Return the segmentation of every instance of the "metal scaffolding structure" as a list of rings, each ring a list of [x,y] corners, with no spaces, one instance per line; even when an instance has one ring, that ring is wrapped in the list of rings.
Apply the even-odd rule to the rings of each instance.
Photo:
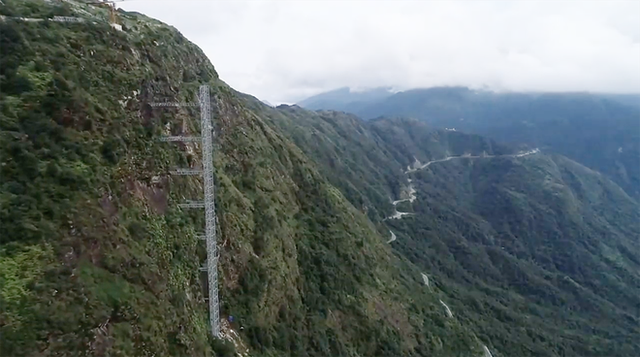
[[[160,141],[169,142],[198,142],[202,141],[201,137],[181,136],[164,136],[159,139]]]
[[[207,273],[208,289],[209,318],[212,335],[216,338],[220,336],[219,302],[218,293],[218,279],[217,268],[218,258],[216,232],[215,193],[213,158],[213,125],[211,119],[210,92],[209,86],[205,85],[199,87],[199,102],[201,117],[201,137],[185,136],[163,136],[159,140],[165,142],[202,142],[202,169],[178,168],[170,172],[169,174],[183,176],[202,175],[204,180],[204,201],[187,200],[176,205],[180,208],[205,208],[205,228],[204,233],[198,234],[197,238],[206,242],[207,259],[206,264],[198,269]],[[189,102],[187,106],[194,106]]]
[[[203,172],[203,170],[197,169],[186,169],[180,168],[169,172],[172,175],[193,176],[201,175]]]
[[[180,208],[205,208],[205,202],[203,201],[196,201],[188,200],[186,201],[177,205]]]
[[[205,237],[207,256],[207,264],[206,262],[209,290],[209,314],[212,333],[213,337],[218,337],[220,333],[217,266],[218,260],[216,233],[215,198],[214,173],[213,162],[213,125],[211,120],[210,95],[210,91],[209,86],[205,85],[200,86],[199,92],[201,119],[202,157],[204,184],[205,222]]]

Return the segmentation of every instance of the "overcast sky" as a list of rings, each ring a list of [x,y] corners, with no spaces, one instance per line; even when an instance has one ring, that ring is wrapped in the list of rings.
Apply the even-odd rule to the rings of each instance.
[[[315,94],[340,87],[364,88],[391,86],[400,89],[446,85],[485,86],[498,90],[640,92],[640,1],[499,1],[491,2],[469,1],[357,1],[317,0],[281,1],[133,0],[117,4],[122,9],[140,12],[175,26],[189,39],[201,47],[215,66],[222,79],[236,89],[275,104],[292,103]]]

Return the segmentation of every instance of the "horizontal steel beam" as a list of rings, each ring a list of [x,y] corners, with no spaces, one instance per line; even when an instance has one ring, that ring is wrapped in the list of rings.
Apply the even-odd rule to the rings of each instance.
[[[172,175],[178,175],[189,176],[200,175],[204,172],[200,169],[177,169],[169,172]]]
[[[197,102],[152,102],[148,104],[153,107],[199,107],[201,103]]]
[[[205,203],[202,201],[186,201],[183,203],[179,203],[178,206],[180,208],[203,208],[205,207]]]
[[[159,141],[166,142],[199,142],[201,141],[201,137],[186,136],[164,136],[159,138]]]

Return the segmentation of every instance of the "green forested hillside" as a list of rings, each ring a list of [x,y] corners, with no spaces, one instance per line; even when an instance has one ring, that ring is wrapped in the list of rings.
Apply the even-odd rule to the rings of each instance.
[[[407,196],[396,195],[398,186],[412,186],[416,191],[416,201],[398,203],[397,210],[415,214],[378,223],[380,230],[391,229],[397,238],[390,244],[399,256],[405,257],[421,268],[430,278],[431,283],[444,291],[454,315],[477,332],[496,356],[632,356],[640,353],[640,345],[635,337],[640,333],[640,261],[637,256],[640,249],[640,207],[626,192],[603,175],[562,156],[537,153],[515,158],[516,149],[497,144],[483,138],[451,131],[433,131],[417,120],[387,119],[365,122],[341,113],[323,111],[304,114],[304,110],[281,107],[278,114],[270,115],[275,125],[288,134],[321,165],[338,187],[367,187],[374,184],[393,201]],[[366,158],[375,157],[395,174],[416,159],[422,163],[466,153],[477,154],[484,151],[488,157],[460,158],[435,163],[422,170],[401,174],[401,179],[385,188],[377,172],[385,172]],[[335,134],[347,122],[355,134],[346,140]],[[362,158],[341,166],[332,162],[346,162],[351,155]],[[313,133],[314,141],[297,137]],[[387,202],[378,209],[390,214]],[[360,170],[370,174],[357,175]],[[353,181],[354,176],[365,182]]]
[[[396,247],[401,253],[428,270],[460,307],[471,307],[460,312],[476,323],[498,350],[505,350],[517,355],[625,356],[637,354],[640,346],[633,336],[639,333],[637,309],[640,303],[640,263],[636,252],[640,251],[638,206],[621,189],[602,177],[565,158],[533,155],[516,159],[510,158],[447,163],[416,174],[415,180],[418,197],[413,206],[416,215],[397,224],[393,228],[403,233]]]
[[[157,141],[161,135],[189,135],[199,132],[198,112],[194,107],[160,108],[149,105],[153,102],[195,102],[198,85],[211,84],[217,140],[215,156],[219,229],[221,317],[234,316],[234,322],[223,328],[226,336],[235,331],[238,351],[260,356],[481,356],[483,344],[463,321],[448,318],[440,300],[445,298],[441,291],[424,287],[419,268],[406,258],[395,255],[373,223],[325,178],[324,166],[311,161],[294,143],[267,122],[270,114],[252,106],[222,82],[202,51],[172,28],[139,14],[118,12],[124,32],[108,26],[106,10],[70,1],[4,1],[0,8],[0,46],[0,266],[0,356],[223,356],[230,352],[208,337],[207,314],[198,268],[204,263],[204,248],[195,236],[202,228],[202,213],[177,209],[178,201],[201,198],[201,184],[196,177],[170,177],[169,171],[177,167],[199,167],[198,144],[171,144]],[[29,22],[11,17],[45,18],[76,15],[87,22]],[[379,174],[392,182],[396,175]],[[372,208],[379,201],[369,198]]]
[[[259,112],[280,130],[285,133],[311,158],[324,167],[323,174],[327,176],[333,185],[340,188],[347,198],[357,207],[366,212],[373,221],[379,221],[394,209],[391,203],[393,197],[399,197],[407,182],[407,178],[403,171],[416,160],[424,162],[442,157],[461,155],[467,153],[476,155],[484,152],[490,155],[509,154],[515,152],[515,148],[503,145],[479,136],[462,134],[457,132],[432,130],[424,123],[416,120],[399,118],[395,121],[379,120],[366,123],[353,115],[332,111],[324,111],[312,112],[296,106],[280,106],[276,108],[270,108],[261,104],[257,99],[244,95],[245,101],[248,106]]]
[[[409,90],[385,97],[373,98],[365,103],[349,103],[346,98],[337,102],[329,98],[311,108],[320,109],[344,110],[366,119],[400,116],[415,118],[439,128],[454,128],[459,131],[483,135],[505,143],[522,143],[539,147],[544,151],[559,153],[608,176],[637,200],[640,196],[640,97],[636,95],[622,95],[587,93],[502,93],[458,87],[436,87],[432,88]]]
[[[402,164],[393,160],[391,152],[381,151],[382,139],[365,128],[361,120],[356,117],[335,112],[313,113],[295,106],[281,106],[277,109],[264,107],[256,100],[246,96],[247,106],[252,106],[271,122],[278,125],[278,129],[290,134],[290,138],[309,156],[329,170],[323,170],[323,174],[328,177],[332,184],[338,187],[354,206],[366,213],[375,221],[380,220],[393,209],[389,198],[399,195],[404,175]]]

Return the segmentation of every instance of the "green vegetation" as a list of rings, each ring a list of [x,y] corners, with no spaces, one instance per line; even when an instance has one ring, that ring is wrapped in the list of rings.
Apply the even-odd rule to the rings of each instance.
[[[181,71],[183,65],[192,66],[197,49],[191,45],[158,49],[154,41],[164,39],[179,40],[180,36],[173,31],[149,30],[142,23],[125,34],[114,30],[105,22],[94,25],[78,23],[31,23],[7,19],[0,23],[1,62],[0,67],[0,154],[2,158],[0,198],[1,206],[0,273],[0,333],[3,337],[0,349],[2,355],[32,355],[37,352],[79,355],[112,351],[112,355],[207,355],[209,350],[204,306],[197,270],[201,255],[194,235],[199,219],[166,206],[167,196],[194,195],[199,191],[195,181],[167,192],[166,170],[187,161],[181,150],[153,141],[160,133],[159,118],[147,117],[139,100],[165,94],[161,91],[181,83],[181,79],[155,76],[160,73]],[[48,4],[42,1],[20,2],[13,1],[1,8],[3,15],[38,17],[54,15],[74,15],[75,7],[69,4]],[[151,178],[156,175],[164,177],[158,183]],[[173,57],[175,61],[154,61]],[[209,66],[209,74],[215,78],[213,68]]]
[[[302,102],[316,109],[344,110],[365,119],[400,116],[415,118],[439,128],[455,128],[459,131],[484,135],[501,142],[522,143],[566,156],[608,176],[636,200],[640,199],[640,117],[640,97],[636,95],[612,95],[585,93],[497,93],[460,87],[437,87],[426,89],[416,89],[385,96],[375,95],[381,90],[375,89],[352,98],[339,91],[319,95],[320,101]]]
[[[422,163],[452,155],[509,155],[518,150],[484,138],[450,131],[435,131],[415,119],[381,119],[365,123],[355,117],[333,112],[311,112],[295,107],[270,108],[251,97],[236,92],[223,83],[202,52],[172,28],[138,14],[120,12],[123,33],[108,26],[106,11],[76,2],[6,1],[0,15],[29,17],[80,16],[97,23],[25,22],[6,18],[0,24],[0,231],[0,355],[228,356],[248,349],[252,356],[480,356],[485,343],[495,356],[631,356],[640,354],[637,340],[639,320],[638,204],[607,178],[559,155],[450,160],[406,176],[405,169],[417,159]],[[208,338],[207,311],[199,269],[206,255],[196,235],[202,228],[202,213],[177,209],[175,203],[202,195],[199,178],[167,176],[173,167],[199,167],[198,144],[159,143],[159,135],[188,135],[199,132],[198,110],[191,107],[155,108],[149,102],[194,102],[199,84],[212,86],[217,142],[215,157],[219,227],[221,316],[234,318],[224,334],[238,336],[232,343]],[[417,214],[400,220],[383,220],[410,184],[417,190],[417,200],[397,206]],[[453,318],[447,318],[440,299],[453,309]],[[389,228],[397,234],[397,240],[388,246]],[[425,286],[421,273],[429,274],[431,286]]]
[[[247,346],[253,356],[399,355],[412,356],[477,356],[481,352],[477,337],[457,320],[447,319],[438,300],[440,292],[423,289],[418,269],[402,257],[395,257],[371,222],[323,177],[301,150],[262,120],[265,114],[245,106],[240,96],[222,82],[202,52],[173,29],[136,13],[119,13],[125,32],[109,27],[106,11],[76,2],[8,1],[0,9],[1,15],[35,17],[55,15],[79,16],[97,23],[26,22],[8,18],[0,22],[0,141],[1,170],[0,193],[0,334],[1,355],[224,356]],[[194,102],[199,84],[212,85],[218,141],[215,154],[219,232],[222,317],[235,316],[230,328],[241,337],[236,346],[208,338],[207,310],[199,268],[204,262],[204,249],[195,237],[202,228],[202,212],[180,211],[174,203],[201,195],[201,182],[196,177],[170,177],[166,173],[175,167],[198,166],[197,144],[172,144],[157,141],[162,134],[185,135],[199,131],[198,111],[191,107],[155,108],[149,102]]]
[[[399,236],[392,244],[398,255],[408,259],[429,275],[433,284],[442,290],[457,319],[476,332],[496,356],[630,356],[640,354],[640,346],[634,337],[639,334],[640,282],[639,237],[640,206],[618,186],[601,175],[564,157],[539,154],[518,158],[506,156],[492,158],[460,159],[434,164],[427,169],[410,174],[384,188],[375,172],[394,172],[416,158],[422,162],[467,152],[474,154],[484,151],[490,155],[507,155],[515,152],[514,148],[503,146],[477,136],[448,131],[433,131],[417,120],[401,119],[380,119],[370,122],[363,122],[343,113],[327,112],[306,112],[300,108],[280,107],[277,116],[266,109],[276,126],[285,132],[322,167],[328,177],[334,177],[336,187],[380,187],[379,195],[402,198],[392,194],[397,186],[407,186],[410,177],[419,197],[408,208],[398,204],[398,210],[416,212],[415,216],[378,223],[381,234],[389,227]],[[337,116],[355,128],[350,141],[337,136],[333,123]],[[361,159],[342,167],[330,163],[344,159],[352,155]],[[295,137],[310,132],[316,133],[315,142]],[[386,166],[376,166],[365,159],[374,156]],[[389,215],[387,202],[374,208]],[[330,128],[321,132],[312,129],[319,126]],[[363,169],[367,174],[357,175]]]
[[[391,202],[400,196],[402,188],[407,186],[405,169],[417,159],[422,162],[453,155],[462,155],[466,153],[480,155],[483,151],[490,155],[498,155],[514,153],[514,149],[477,136],[451,132],[433,131],[425,124],[416,120],[406,119],[398,119],[398,123],[382,120],[367,124],[353,115],[330,111],[311,112],[295,106],[281,106],[276,109],[265,106],[254,98],[244,95],[246,105],[274,124],[280,131],[287,134],[294,143],[323,168],[322,172],[334,186],[338,187],[352,204],[366,213],[371,220],[377,222],[394,211]],[[388,146],[387,142],[395,143]]]
[[[418,216],[397,224],[395,229],[407,237],[396,245],[399,252],[434,275],[440,287],[452,297],[452,306],[469,307],[459,312],[475,324],[483,340],[488,340],[505,355],[548,355],[597,356],[628,356],[637,354],[639,346],[633,336],[640,333],[637,314],[640,277],[638,273],[639,261],[633,252],[639,251],[637,223],[640,219],[637,204],[611,182],[566,158],[541,156],[480,160],[471,165],[460,162],[451,162],[416,175],[419,199],[413,204]]]

